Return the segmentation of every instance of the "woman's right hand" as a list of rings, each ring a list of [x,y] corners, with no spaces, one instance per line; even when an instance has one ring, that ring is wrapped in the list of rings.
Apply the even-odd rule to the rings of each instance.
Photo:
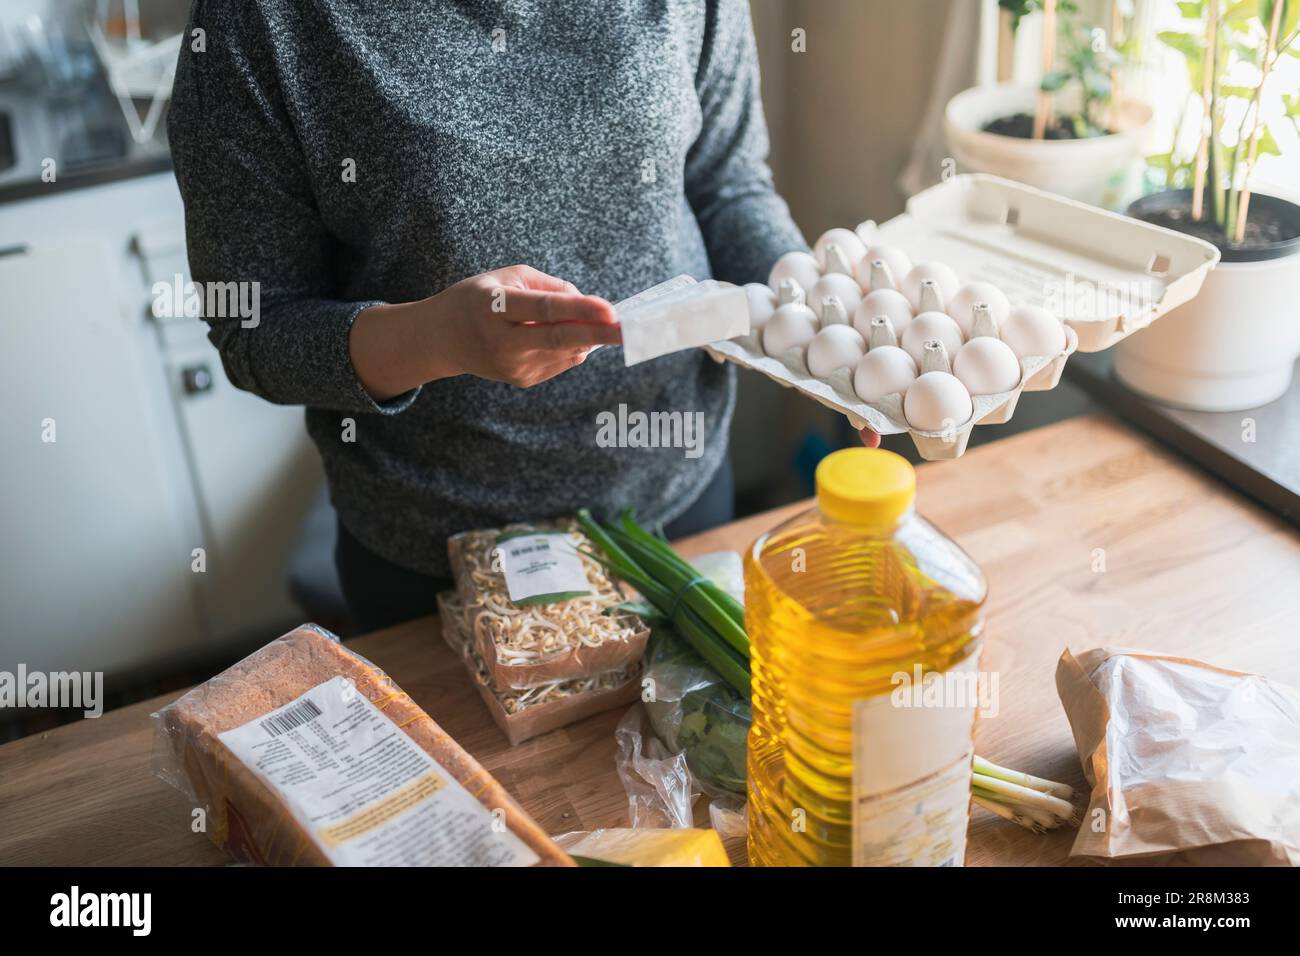
[[[527,389],[583,362],[595,346],[621,343],[621,331],[612,305],[602,298],[582,294],[570,283],[520,264],[469,277],[422,301],[363,309],[353,326],[350,341],[351,360],[360,380],[374,398],[383,401],[430,381],[466,373]]]

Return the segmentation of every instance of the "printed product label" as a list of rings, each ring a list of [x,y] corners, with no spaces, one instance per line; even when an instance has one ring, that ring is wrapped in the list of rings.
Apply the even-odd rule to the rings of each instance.
[[[972,737],[976,705],[977,651],[958,665],[931,678],[944,680],[945,693],[937,695],[885,694],[855,702],[853,710],[853,866],[959,866],[963,863],[969,810],[973,749]]]
[[[392,865],[493,866],[532,865],[539,857],[346,679],[340,675],[320,684],[287,705],[220,735],[220,740],[282,798],[291,812],[333,864],[357,866]]]
[[[497,548],[510,599],[517,604],[561,601],[591,593],[591,588],[581,559],[568,535],[561,533],[528,533],[498,538]]]

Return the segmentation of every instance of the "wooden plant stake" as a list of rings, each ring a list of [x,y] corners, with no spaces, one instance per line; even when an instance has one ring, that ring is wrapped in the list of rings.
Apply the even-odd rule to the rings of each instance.
[[[1274,0],[1271,19],[1262,67],[1255,116],[1253,121],[1246,169],[1239,197],[1236,222],[1232,238],[1233,243],[1243,242],[1251,193],[1251,182],[1258,156],[1258,143],[1264,124],[1262,118],[1262,94],[1274,61],[1280,25],[1283,0]]]
[[[1208,169],[1210,140],[1213,135],[1213,125],[1211,115],[1213,100],[1213,86],[1217,46],[1218,0],[1209,0],[1207,19],[1207,42],[1204,60],[1202,91],[1203,117],[1197,146],[1192,197],[1192,219],[1198,222],[1204,218],[1204,194]]]
[[[1042,40],[1041,49],[1042,55],[1041,70],[1044,77],[1051,72],[1054,61],[1054,51],[1056,32],[1056,0],[1043,0],[1042,11]],[[1051,107],[1050,94],[1042,90],[1040,82],[1033,127],[1033,138],[1040,140],[1044,138]]]

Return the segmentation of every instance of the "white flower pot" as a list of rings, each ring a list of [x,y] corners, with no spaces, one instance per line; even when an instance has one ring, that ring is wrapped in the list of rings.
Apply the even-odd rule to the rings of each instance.
[[[1034,140],[984,132],[983,126],[994,119],[1018,113],[1034,114],[1037,97],[1035,88],[1008,83],[970,88],[950,99],[945,112],[945,134],[949,149],[962,170],[994,174],[1089,203],[1113,208],[1124,200],[1124,191],[1139,158],[1153,113],[1147,105],[1135,100],[1124,100],[1113,110],[1107,125],[1119,131],[1113,134],[1076,140]],[[1073,106],[1067,98],[1062,104],[1065,109]]]
[[[1120,380],[1134,391],[1172,406],[1205,411],[1234,411],[1258,407],[1279,397],[1289,388],[1300,349],[1300,238],[1258,249],[1240,250],[1221,247],[1222,261],[1207,275],[1198,296],[1117,345],[1113,367]],[[1251,210],[1267,206],[1279,212],[1300,233],[1300,206],[1275,197],[1256,195],[1251,197]],[[1130,214],[1159,205],[1190,205],[1190,190],[1179,190],[1148,196],[1132,205]]]

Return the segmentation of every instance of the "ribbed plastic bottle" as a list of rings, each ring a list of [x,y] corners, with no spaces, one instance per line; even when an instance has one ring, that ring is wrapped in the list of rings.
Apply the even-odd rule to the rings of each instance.
[[[880,449],[852,448],[824,457],[816,471],[816,505],[759,537],[745,557],[746,623],[751,643],[753,721],[748,741],[748,853],[751,865],[962,865],[969,809],[973,722],[980,701],[978,665],[986,581],[973,559],[914,510],[915,471],[903,457]]]

